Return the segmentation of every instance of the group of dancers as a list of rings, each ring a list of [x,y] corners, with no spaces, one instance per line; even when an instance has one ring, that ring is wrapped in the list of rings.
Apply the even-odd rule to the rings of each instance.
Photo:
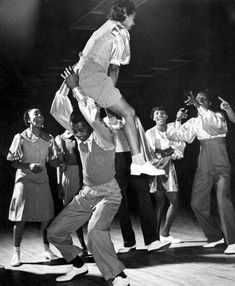
[[[212,112],[210,94],[205,90],[199,92],[196,97],[191,93],[185,104],[195,106],[199,115],[181,124],[181,120],[188,116],[183,108],[178,111],[175,122],[167,123],[168,116],[165,107],[159,106],[152,109],[151,116],[156,123],[154,127],[145,132],[134,110],[127,102],[115,86],[118,78],[119,67],[130,62],[129,31],[134,24],[136,13],[134,4],[128,0],[118,0],[113,4],[108,20],[96,31],[92,34],[80,56],[79,62],[72,67],[66,68],[62,75],[64,82],[56,94],[51,106],[51,114],[66,131],[55,138],[43,131],[44,118],[40,110],[36,108],[25,111],[24,120],[28,128],[14,137],[7,158],[17,170],[14,189],[9,212],[9,219],[14,222],[13,236],[14,251],[11,263],[13,267],[20,265],[20,246],[26,221],[41,222],[44,249],[43,256],[51,261],[58,258],[50,249],[49,242],[55,246],[70,266],[65,274],[56,278],[57,282],[68,281],[89,271],[82,258],[90,251],[107,285],[130,285],[130,281],[124,271],[125,267],[118,257],[110,236],[110,226],[114,217],[118,212],[124,244],[119,253],[133,251],[136,247],[135,235],[131,223],[126,192],[129,181],[137,189],[141,226],[148,252],[155,250],[165,250],[173,243],[180,243],[179,239],[170,236],[170,229],[177,213],[178,205],[178,185],[173,160],[182,158],[186,142],[191,143],[197,136],[201,145],[193,187],[191,204],[200,225],[208,241],[203,247],[212,247],[224,242],[227,246],[224,252],[228,254],[235,254],[235,212],[231,201],[230,188],[231,167],[228,158],[225,141],[227,126],[224,115],[220,112]],[[54,218],[52,198],[45,164],[48,160],[58,171],[59,196],[64,202],[64,209]],[[216,224],[210,214],[211,186],[215,187],[221,227]],[[226,111],[231,121],[235,122],[235,114],[228,103],[221,98],[221,109]],[[165,198],[170,202],[161,236],[160,227]],[[80,111],[75,111],[68,96],[70,89]],[[73,232],[77,233],[81,247],[74,245],[71,236]],[[82,226],[87,222],[87,246],[83,237]],[[153,193],[157,207],[154,211],[149,192]],[[102,119],[100,109],[105,109],[107,116]]]

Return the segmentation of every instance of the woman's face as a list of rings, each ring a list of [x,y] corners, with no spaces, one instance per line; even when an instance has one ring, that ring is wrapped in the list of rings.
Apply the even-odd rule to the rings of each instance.
[[[36,126],[34,127],[42,128],[43,126],[44,118],[40,110],[38,109],[31,109],[28,113],[29,117],[28,121],[31,126]]]
[[[130,30],[135,23],[134,22],[136,14],[135,12],[132,14],[128,15],[127,14],[125,20],[121,23],[128,29],[126,30]]]

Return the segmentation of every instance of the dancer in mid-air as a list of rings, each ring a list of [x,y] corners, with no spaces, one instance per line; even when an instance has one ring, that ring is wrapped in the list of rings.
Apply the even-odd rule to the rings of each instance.
[[[109,19],[97,30],[92,34],[80,56],[79,62],[73,66],[75,72],[79,72],[80,85],[86,95],[94,99],[97,104],[101,107],[106,108],[119,115],[125,119],[125,123],[123,129],[124,133],[129,145],[132,156],[131,175],[139,175],[143,173],[154,176],[159,174],[158,169],[152,165],[150,161],[146,162],[140,147],[140,141],[135,123],[135,111],[127,102],[115,86],[117,82],[120,66],[128,64],[130,60],[130,48],[129,44],[130,36],[128,31],[133,27],[136,13],[134,4],[128,0],[118,0],[112,6]],[[68,90],[64,82],[60,89],[60,92],[67,94]]]

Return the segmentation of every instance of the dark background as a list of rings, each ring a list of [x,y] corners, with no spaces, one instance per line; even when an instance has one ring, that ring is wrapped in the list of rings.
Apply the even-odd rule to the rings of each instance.
[[[204,88],[209,88],[214,97],[214,108],[219,109],[218,95],[224,97],[235,108],[235,83],[234,79],[235,71],[235,58],[234,54],[235,40],[235,1],[225,0],[135,0],[137,11],[136,23],[131,32],[131,48],[132,54],[131,63],[127,66],[122,66],[118,85],[123,95],[135,109],[146,130],[154,125],[149,116],[152,107],[158,105],[164,105],[168,108],[169,122],[174,120],[176,112],[183,105],[185,92],[191,89],[194,93]],[[15,134],[24,130],[22,115],[26,108],[37,107],[41,109],[45,117],[45,130],[54,135],[61,133],[62,129],[49,114],[50,106],[55,93],[62,81],[60,74],[66,66],[75,63],[78,59],[78,55],[93,31],[103,24],[113,1],[105,0],[1,0],[0,6],[0,140],[0,224],[7,225],[8,209],[14,182],[14,171],[5,159],[8,149]],[[185,151],[185,158],[176,163],[180,187],[180,199],[182,208],[189,208],[190,197],[193,178],[199,146],[197,140],[192,144],[188,145]],[[227,138],[228,148],[233,170],[235,166],[234,126],[228,121],[229,131]],[[58,207],[55,184],[55,169],[48,167],[56,207]],[[136,212],[136,202],[131,189],[131,209]],[[196,115],[193,109],[189,108],[189,116]],[[234,178],[231,190],[234,194]]]

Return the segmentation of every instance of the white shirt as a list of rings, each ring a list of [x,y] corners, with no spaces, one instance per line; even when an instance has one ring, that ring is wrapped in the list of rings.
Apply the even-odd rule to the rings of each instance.
[[[160,131],[155,125],[154,127],[146,131],[146,137],[149,143],[149,145],[154,154],[156,149],[164,150],[170,147],[174,149],[174,153],[171,155],[172,159],[179,159],[183,157],[184,147],[185,149],[185,144],[186,143],[182,142],[173,141],[168,138],[167,133],[166,131]],[[171,127],[175,123],[170,123],[168,124],[167,125],[167,129]]]
[[[104,67],[105,71],[108,71],[110,64],[114,64],[119,66],[128,64],[130,60],[130,44],[129,46],[130,36],[128,31],[119,21],[108,20],[97,30],[92,34],[80,56],[80,60],[78,64],[78,68],[80,69],[86,59],[90,59]]]
[[[198,115],[196,118],[192,118],[187,121],[182,125],[178,121],[173,125],[167,129],[167,136],[173,140],[185,141],[191,143],[196,137],[201,140],[211,139],[221,137],[225,137],[227,132],[227,124],[225,119],[222,113],[216,112],[210,111],[212,110],[207,110],[200,106],[198,109]]]

